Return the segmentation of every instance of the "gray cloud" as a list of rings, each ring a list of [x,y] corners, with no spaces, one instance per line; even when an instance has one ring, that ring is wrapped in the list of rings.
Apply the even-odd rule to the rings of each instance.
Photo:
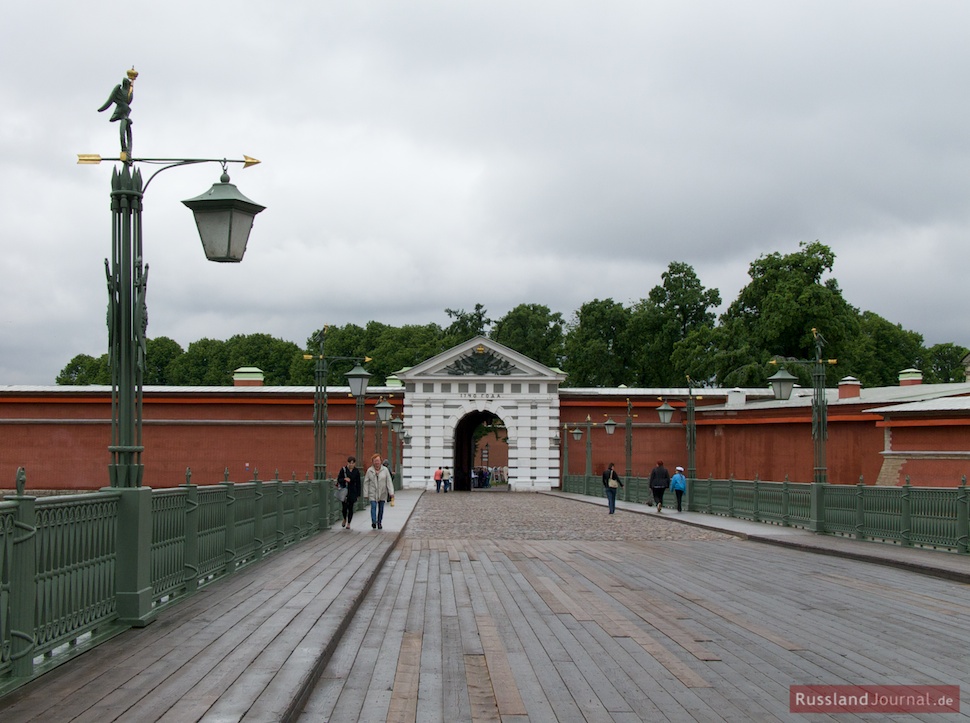
[[[928,342],[970,343],[970,324],[961,312],[969,233],[966,32],[970,7],[960,3],[853,2],[513,3],[386,2],[266,5],[248,0],[156,5],[47,0],[8,8],[0,32],[0,153],[0,279],[0,379],[5,383],[49,383],[74,353],[100,354],[105,346],[103,257],[109,252],[108,167],[74,166],[76,152],[117,153],[117,128],[95,110],[132,64],[139,70],[132,113],[137,155],[193,157],[257,156],[264,165],[229,172],[245,194],[269,207],[257,220],[246,259],[236,267],[205,264],[190,215],[178,202],[203,191],[219,177],[217,165],[172,170],[156,178],[146,196],[145,224],[151,336],[169,335],[184,345],[199,338],[261,331],[302,343],[322,323],[447,323],[443,308],[470,308],[481,301],[494,318],[521,302],[543,303],[567,315],[594,296],[629,302],[644,297],[671,260],[686,261],[729,303],[746,281],[747,265],[761,253],[794,251],[799,241],[821,240],[837,253],[835,273],[849,301],[923,334]]]

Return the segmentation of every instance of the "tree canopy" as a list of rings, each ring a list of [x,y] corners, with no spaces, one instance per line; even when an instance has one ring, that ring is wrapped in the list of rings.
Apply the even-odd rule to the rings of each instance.
[[[967,348],[951,342],[925,348],[922,336],[875,314],[855,308],[845,299],[833,273],[836,255],[819,241],[800,244],[797,252],[762,254],[749,265],[748,282],[718,318],[715,312],[722,302],[719,290],[705,288],[691,265],[674,260],[642,299],[626,305],[609,298],[588,300],[566,322],[562,313],[539,303],[521,303],[495,321],[480,302],[471,310],[445,308],[450,323],[444,327],[431,323],[395,327],[375,320],[361,325],[327,326],[323,340],[328,363],[327,385],[344,385],[352,362],[340,362],[339,357],[372,358],[367,364],[373,385],[383,385],[388,377],[474,337],[484,335],[545,365],[565,370],[567,386],[683,387],[687,376],[703,384],[725,386],[764,386],[775,369],[767,363],[774,358],[813,359],[815,354],[813,327],[825,338],[824,356],[839,360],[837,365],[827,367],[829,385],[846,376],[855,376],[866,386],[895,385],[901,370],[913,367],[922,369],[926,383],[963,381]],[[236,335],[227,340],[203,339],[190,343],[186,350],[167,337],[147,340],[145,384],[198,385],[231,385],[233,369],[252,365],[264,370],[266,385],[313,385],[315,364],[303,354],[318,355],[320,329],[307,338],[305,347],[265,334]],[[58,374],[56,384],[110,384],[109,358],[77,354]],[[808,370],[801,364],[788,369],[809,385]]]

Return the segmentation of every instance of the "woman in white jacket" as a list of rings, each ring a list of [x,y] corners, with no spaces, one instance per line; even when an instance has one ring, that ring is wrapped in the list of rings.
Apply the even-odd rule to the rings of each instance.
[[[382,529],[382,522],[385,502],[394,498],[394,490],[393,483],[388,468],[382,465],[382,460],[379,454],[373,454],[372,459],[372,465],[367,469],[363,482],[363,496],[370,501],[370,506],[372,522],[372,529]]]

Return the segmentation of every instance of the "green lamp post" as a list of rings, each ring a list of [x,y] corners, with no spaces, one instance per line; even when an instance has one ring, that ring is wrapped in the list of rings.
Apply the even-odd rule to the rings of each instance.
[[[108,300],[107,326],[111,383],[111,433],[109,447],[109,485],[118,490],[117,546],[115,572],[115,597],[119,622],[136,626],[148,625],[158,612],[152,603],[152,489],[143,486],[143,382],[146,359],[148,265],[144,263],[142,214],[144,192],[158,174],[171,168],[210,162],[222,164],[223,176],[208,192],[184,202],[193,212],[207,258],[218,262],[241,262],[255,216],[265,208],[240,194],[227,175],[228,163],[241,163],[245,169],[260,162],[254,158],[232,159],[139,158],[134,156],[130,115],[133,85],[138,73],[132,68],[98,111],[116,106],[110,121],[119,123],[121,149],[117,158],[103,158],[98,154],[78,154],[78,164],[100,164],[103,159],[120,162],[112,169],[110,199],[112,222],[111,259],[105,259]],[[162,165],[144,181],[138,164]]]
[[[264,208],[246,197],[232,184],[226,171],[229,163],[240,163],[247,167],[258,164],[258,160],[245,156],[242,160],[216,159],[139,158],[133,155],[130,109],[137,72],[132,67],[99,111],[116,106],[110,121],[119,123],[121,151],[117,159],[103,159],[99,154],[78,154],[78,164],[98,164],[103,160],[118,160],[122,166],[113,168],[111,180],[112,244],[111,260],[105,259],[108,293],[109,362],[112,390],[112,422],[109,471],[110,486],[121,488],[142,487],[144,468],[142,462],[143,380],[146,350],[148,265],[144,263],[142,224],[142,199],[150,183],[159,173],[170,168],[209,162],[221,163],[223,170],[222,178],[205,193],[184,202],[193,212],[206,256],[211,260],[221,262],[238,262],[242,260],[254,219]],[[144,183],[138,163],[162,165]]]
[[[364,430],[363,413],[367,384],[371,375],[358,363],[353,369],[346,373],[351,395],[355,397],[356,403],[355,432],[355,448],[358,464],[365,466],[363,455],[363,444]]]
[[[386,398],[382,397],[376,406],[378,427],[378,431],[376,443],[378,448],[381,446],[381,428],[390,421],[393,410],[393,406]],[[393,463],[392,456],[392,446],[391,431],[389,426],[387,437],[387,453],[385,457],[390,463]]]
[[[315,370],[314,375],[315,385],[313,418],[314,436],[314,479],[326,479],[327,455],[328,401],[327,385],[330,362],[339,361],[351,361],[358,364],[371,361],[370,357],[329,356],[325,355],[325,346],[326,332],[328,327],[325,325],[315,334],[314,339],[318,344],[318,354],[303,354],[304,360],[315,360]]]
[[[398,417],[394,417],[391,421],[391,429],[395,436],[395,443],[394,448],[395,452],[394,467],[394,485],[396,490],[400,490],[403,486],[401,466],[402,462],[402,435],[404,427],[404,423],[402,419]]]
[[[827,483],[826,441],[827,437],[827,405],[825,379],[825,365],[836,365],[837,360],[821,358],[825,340],[817,328],[812,328],[815,348],[815,359],[811,360],[781,359],[782,362],[808,365],[812,366],[813,389],[812,406],[812,434],[814,446],[814,461],[813,482],[819,484]],[[775,398],[779,400],[784,400],[790,398],[796,378],[784,369],[780,369],[769,379]],[[768,363],[775,364],[779,363],[779,359],[773,359]]]

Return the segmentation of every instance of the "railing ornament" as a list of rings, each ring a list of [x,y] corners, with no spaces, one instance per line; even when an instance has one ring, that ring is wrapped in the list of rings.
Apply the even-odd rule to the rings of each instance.
[[[17,496],[24,496],[26,485],[26,474],[25,467],[19,467],[16,474],[16,488]]]

